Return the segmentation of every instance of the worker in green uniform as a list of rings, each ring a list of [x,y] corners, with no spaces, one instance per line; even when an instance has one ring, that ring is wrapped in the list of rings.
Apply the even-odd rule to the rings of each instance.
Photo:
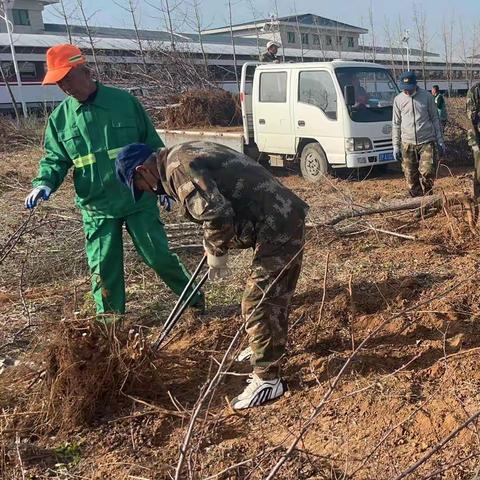
[[[446,102],[444,97],[440,90],[438,85],[432,85],[431,93],[434,98],[438,113],[439,116],[442,133],[444,133],[445,127],[447,123],[448,117]]]
[[[133,241],[136,249],[146,264],[150,266],[176,294],[181,294],[189,279],[188,272],[175,254],[170,251],[165,233],[159,215],[156,195],[145,194],[139,202],[134,202],[128,189],[118,181],[115,172],[115,158],[123,147],[134,142],[144,142],[154,149],[164,146],[148,116],[136,98],[122,90],[105,86],[93,80],[83,55],[77,47],[68,44],[55,46],[47,51],[47,72],[43,84],[57,84],[68,96],[50,115],[45,133],[44,146],[44,155],[40,162],[38,175],[32,182],[34,188],[25,200],[26,208],[35,208],[40,200],[47,200],[60,186],[69,169],[73,167],[73,175],[76,194],[76,203],[82,212],[86,242],[87,257],[92,276],[92,291],[96,306],[97,314],[125,314],[125,293],[122,230],[124,224]],[[191,303],[203,309],[203,296],[199,294]],[[164,197],[160,200],[169,208],[169,199]]]

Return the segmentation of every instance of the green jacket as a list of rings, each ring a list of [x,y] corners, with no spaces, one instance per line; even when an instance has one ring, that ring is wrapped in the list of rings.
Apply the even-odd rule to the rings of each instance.
[[[278,62],[278,57],[268,51],[265,52],[259,56],[259,60],[262,62]]]
[[[435,104],[436,104],[440,120],[442,121],[446,121],[448,117],[447,113],[446,102],[444,97],[443,94],[439,93],[438,94],[434,96]]]
[[[479,129],[480,123],[480,83],[478,83],[471,87],[467,94],[467,102],[466,107],[467,113],[467,117],[470,123],[468,131],[468,140],[470,146],[480,146],[480,133]]]
[[[58,189],[70,167],[74,168],[73,176],[76,194],[76,204],[87,216],[96,217],[119,218],[156,205],[156,197],[150,194],[143,195],[140,201],[135,203],[128,188],[121,184],[115,176],[115,157],[122,147],[132,143],[146,143],[155,150],[164,146],[147,114],[137,99],[125,91],[98,84],[97,94],[91,102],[81,103],[72,97],[66,98],[50,115],[45,133],[44,146],[44,155],[40,162],[38,175],[33,181],[33,186],[47,185],[54,191]]]

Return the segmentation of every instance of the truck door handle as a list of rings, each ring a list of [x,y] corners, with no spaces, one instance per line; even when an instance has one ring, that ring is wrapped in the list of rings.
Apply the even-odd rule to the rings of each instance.
[[[305,126],[305,121],[301,120],[298,120],[298,126],[302,126],[301,127]]]
[[[265,125],[266,123],[265,119],[259,119],[259,124],[261,125]]]

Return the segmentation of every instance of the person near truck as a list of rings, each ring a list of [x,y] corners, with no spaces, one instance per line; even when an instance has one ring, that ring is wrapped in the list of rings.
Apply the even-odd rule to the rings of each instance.
[[[93,297],[99,318],[108,321],[125,312],[125,292],[122,230],[125,226],[144,262],[152,268],[176,294],[180,294],[189,280],[189,275],[177,256],[169,250],[167,239],[159,215],[156,196],[146,193],[138,203],[132,200],[129,190],[117,180],[115,172],[115,157],[124,146],[133,142],[144,142],[154,149],[164,146],[145,111],[136,98],[121,89],[108,87],[93,79],[82,52],[75,45],[63,44],[47,50],[47,72],[42,84],[56,84],[67,94],[67,98],[53,111],[48,120],[44,138],[44,155],[40,161],[38,174],[32,183],[34,188],[25,200],[26,208],[35,208],[40,200],[46,201],[61,185],[69,169],[73,167],[73,178],[76,195],[76,204],[81,210],[86,241],[87,260],[91,271]],[[199,308],[203,309],[203,296],[194,299]]]
[[[368,93],[364,87],[361,84],[360,80],[355,73],[346,71],[348,72],[341,72],[337,73],[338,78],[342,91],[344,91],[344,88],[348,85],[354,86],[355,100],[355,104],[352,106],[355,108],[362,108],[367,106],[370,98]]]
[[[445,99],[442,93],[440,93],[439,85],[433,85],[431,91],[434,98],[438,113],[442,132],[443,135],[447,121],[448,117],[446,103]]]
[[[280,61],[277,56],[278,50],[279,49],[281,45],[278,43],[274,41],[269,41],[266,46],[266,50],[259,58],[261,62],[280,63]]]
[[[397,161],[401,162],[409,193],[413,197],[431,194],[433,189],[438,151],[439,149],[441,155],[445,155],[445,147],[436,106],[432,95],[425,90],[418,87],[416,75],[413,71],[406,71],[400,75],[400,89],[403,91],[394,98],[392,129],[394,155]]]
[[[467,134],[468,138],[468,142],[473,151],[475,170],[474,193],[476,198],[480,197],[480,83],[477,83],[468,90],[467,97],[467,105],[466,107],[469,126]]]
[[[290,190],[283,185],[266,169],[248,157],[225,146],[209,142],[195,141],[176,145],[172,148],[159,150],[155,153],[150,146],[136,144],[128,146],[118,154],[116,165],[118,178],[131,188],[134,198],[141,202],[143,192],[169,195],[179,203],[187,219],[204,225],[204,246],[211,280],[223,278],[227,271],[228,251],[233,248],[253,249],[253,259],[242,301],[242,314],[249,339],[249,346],[237,360],[250,359],[254,370],[244,391],[232,400],[232,408],[241,409],[260,405],[283,395],[286,387],[281,375],[281,364],[285,355],[289,310],[301,268],[304,243],[305,219],[309,207]]]

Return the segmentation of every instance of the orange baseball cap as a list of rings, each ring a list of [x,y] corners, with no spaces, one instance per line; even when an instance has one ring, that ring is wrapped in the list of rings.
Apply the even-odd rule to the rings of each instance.
[[[79,65],[86,63],[86,59],[78,47],[70,44],[60,44],[48,49],[46,54],[47,68],[47,72],[42,83],[43,85],[54,84],[63,79],[69,72],[73,68]]]

